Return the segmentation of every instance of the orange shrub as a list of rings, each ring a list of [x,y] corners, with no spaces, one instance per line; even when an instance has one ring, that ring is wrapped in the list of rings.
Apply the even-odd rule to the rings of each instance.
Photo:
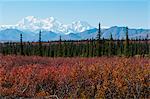
[[[0,62],[0,96],[13,96],[30,97],[39,96],[56,95],[60,98],[98,98],[149,98],[149,92],[150,64],[150,60],[148,57],[142,58],[144,57],[132,57],[128,58],[122,57],[110,57],[88,58],[53,58],[43,57],[29,56],[31,57],[25,56],[0,56],[1,61]]]

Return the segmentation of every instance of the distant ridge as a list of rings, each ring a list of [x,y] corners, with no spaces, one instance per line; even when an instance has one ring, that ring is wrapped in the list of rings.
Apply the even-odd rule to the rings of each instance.
[[[79,21],[73,22],[70,24],[64,24],[60,22],[53,17],[49,17],[44,19],[40,19],[33,16],[27,16],[19,21],[16,25],[1,25],[0,28],[0,41],[19,41],[20,39],[20,33],[24,34],[23,35],[23,40],[26,41],[38,41],[38,34],[41,29],[42,33],[42,39],[43,41],[54,40],[59,40],[59,36],[61,35],[63,40],[79,40],[95,38],[97,34],[97,29],[86,22],[84,21]],[[126,33],[125,27],[112,26],[114,27],[106,28],[107,27],[103,28],[102,26],[102,34],[101,38],[109,39],[111,34],[112,34],[113,39],[124,39],[125,37],[125,31]],[[131,39],[142,38],[140,39],[145,38],[148,34],[149,40],[150,38],[150,29],[130,29],[130,26],[129,28],[129,38]]]
[[[94,29],[90,29],[82,32],[71,33],[67,34],[57,33],[50,31],[42,31],[42,41],[48,41],[55,40],[59,40],[59,36],[61,35],[63,40],[78,40],[91,39],[96,37],[98,29],[96,28],[92,28]],[[24,31],[16,29],[4,29],[6,30],[1,30],[0,33],[0,41],[19,41],[20,39],[20,33],[24,34],[23,35],[23,41],[38,41],[38,36],[39,36],[37,32],[28,31]],[[111,27],[107,29],[102,29],[102,34],[101,38],[109,39],[111,34],[112,34],[113,39],[125,39],[125,27],[121,27],[113,26],[115,27]],[[147,37],[147,34],[149,39],[150,39],[150,29],[129,29],[129,39],[134,39],[138,38],[143,39]]]

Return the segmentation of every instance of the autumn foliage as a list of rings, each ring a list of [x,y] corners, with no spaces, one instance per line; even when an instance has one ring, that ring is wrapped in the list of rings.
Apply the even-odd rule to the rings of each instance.
[[[150,70],[150,60],[148,57],[142,58],[144,57],[133,57],[129,58],[121,57],[116,57],[82,58],[52,58],[45,57],[29,56],[2,56],[1,54],[0,59],[0,96],[3,97],[7,96],[24,97],[39,97],[44,96],[57,95],[60,99],[65,98],[74,98],[76,99],[81,98],[85,99],[94,98],[98,99],[103,98],[113,99],[112,98],[118,99],[122,99],[127,98],[125,99],[134,98],[138,99],[141,98],[150,98],[149,94],[150,94],[149,86]]]

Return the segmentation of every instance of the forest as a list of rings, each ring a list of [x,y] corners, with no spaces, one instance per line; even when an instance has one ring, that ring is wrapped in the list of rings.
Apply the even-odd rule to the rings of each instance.
[[[107,39],[101,38],[101,32],[100,23],[99,25],[99,29],[96,38],[93,38],[85,40],[62,40],[60,35],[60,39],[57,41],[48,41],[46,42],[42,41],[41,30],[39,33],[39,41],[37,42],[23,42],[23,36],[24,35],[20,34],[20,42],[10,42],[0,43],[0,53],[4,55],[11,55],[9,54],[16,55],[25,55],[30,56],[34,55],[50,57],[91,57],[110,56],[137,56],[135,55],[144,56],[150,56],[150,41],[148,38],[148,34],[146,38],[142,39],[129,39],[128,34],[128,27],[126,27],[126,39],[123,39],[119,40],[113,39],[112,35],[111,34],[110,39]]]

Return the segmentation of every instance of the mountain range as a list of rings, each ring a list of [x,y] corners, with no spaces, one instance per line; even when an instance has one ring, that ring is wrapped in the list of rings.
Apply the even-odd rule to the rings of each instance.
[[[40,19],[33,16],[29,16],[24,18],[15,25],[4,25],[0,26],[0,41],[19,41],[20,39],[20,33],[22,33],[24,42],[25,41],[38,41],[39,32],[41,29],[42,33],[42,41],[54,40],[58,40],[61,34],[62,39],[67,40],[78,40],[95,38],[97,34],[98,30],[96,27],[92,27],[91,25],[84,21],[79,21],[73,22],[70,24],[63,24],[57,20],[55,18],[51,17],[44,19]],[[101,31],[101,38],[109,39],[111,34],[112,34],[113,39],[125,39],[125,35],[126,33],[125,27],[124,27],[112,26],[114,27],[106,28],[102,28]],[[148,38],[150,39],[150,29],[129,29],[128,31],[129,35],[128,33],[130,39],[142,38],[146,38],[148,34]]]

